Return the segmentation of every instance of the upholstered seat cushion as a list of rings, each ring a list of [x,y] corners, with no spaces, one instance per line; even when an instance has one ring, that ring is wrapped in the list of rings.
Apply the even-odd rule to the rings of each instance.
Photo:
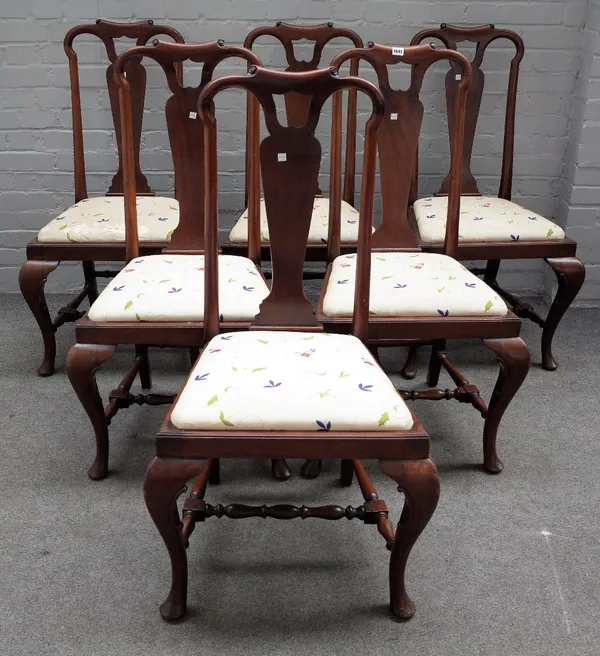
[[[370,314],[383,317],[422,316],[504,316],[507,312],[507,305],[491,288],[451,257],[430,253],[384,253],[374,252],[371,257]],[[335,317],[347,317],[353,314],[356,265],[356,254],[339,256],[334,260],[323,304],[323,313]]]
[[[317,197],[314,202],[311,222],[308,239],[308,244],[322,244],[327,242],[329,219],[329,198]],[[340,236],[342,243],[356,243],[358,238],[358,211],[346,202],[342,200]],[[237,221],[230,233],[229,238],[232,243],[248,243],[248,210],[247,208]],[[264,199],[261,199],[260,209],[261,231],[261,241],[269,242],[269,233]]]
[[[58,217],[42,228],[37,237],[40,242],[51,243],[125,242],[124,198],[120,196],[104,196],[85,199],[70,207]],[[168,241],[179,220],[179,209],[178,202],[172,198],[162,197],[139,196],[137,199],[138,231],[139,240],[145,242],[163,242]]]
[[[171,421],[179,429],[215,430],[391,431],[408,430],[414,425],[411,413],[389,379],[360,340],[352,336],[292,332],[258,331],[221,334],[211,340],[202,353],[173,410]]]
[[[152,255],[133,260],[109,283],[89,310],[88,317],[95,322],[125,322],[146,321],[161,322],[184,321],[202,321],[204,316],[204,255]],[[243,257],[219,255],[219,310],[223,320],[252,320],[258,312],[260,303],[268,294],[266,283],[251,260]]]
[[[566,237],[561,227],[541,216],[513,202],[490,196],[461,196],[459,228],[459,242],[493,242],[562,240]],[[420,236],[424,243],[443,242],[445,237],[448,197],[430,197],[417,200],[414,204],[414,212]]]

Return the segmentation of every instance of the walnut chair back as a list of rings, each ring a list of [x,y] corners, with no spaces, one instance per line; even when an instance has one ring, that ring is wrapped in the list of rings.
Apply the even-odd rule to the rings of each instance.
[[[204,223],[203,212],[204,186],[204,132],[202,123],[198,118],[198,100],[201,92],[212,79],[216,66],[225,59],[236,58],[244,60],[250,65],[259,65],[260,61],[254,53],[242,47],[226,46],[222,40],[201,44],[176,44],[156,40],[149,46],[134,47],[120,54],[114,65],[114,75],[119,88],[121,112],[122,149],[124,153],[124,176],[127,262],[137,257],[139,252],[135,188],[134,133],[132,94],[129,75],[125,75],[131,62],[140,61],[146,57],[155,60],[163,69],[171,95],[164,106],[174,169],[176,197],[179,202],[179,223],[171,236],[170,245],[162,252],[175,253],[199,254],[204,252]],[[196,86],[185,86],[180,68],[185,61],[203,64],[200,83]],[[259,241],[249,241],[249,252],[260,252]],[[249,224],[258,226],[258,218],[251,214]],[[252,230],[252,234],[257,234],[259,230]]]
[[[416,242],[408,220],[409,207],[416,199],[416,188],[414,184],[418,160],[418,144],[424,110],[419,95],[425,73],[433,64],[441,60],[450,60],[461,72],[454,101],[453,143],[461,144],[464,136],[466,98],[471,76],[471,68],[467,59],[455,50],[439,48],[432,44],[402,47],[381,45],[370,42],[366,48],[349,50],[341,53],[332,60],[331,65],[337,68],[350,59],[366,60],[375,69],[379,87],[385,100],[385,115],[378,133],[378,144],[382,201],[382,212],[381,223],[373,235],[372,244],[374,248],[393,250],[415,250]],[[458,224],[460,208],[460,172],[462,168],[462,149],[452,148],[451,153],[448,213],[444,249],[444,254],[455,256],[458,241]],[[390,84],[388,67],[403,63],[412,65],[411,83],[409,89],[393,89]]]
[[[522,38],[513,31],[495,28],[493,24],[469,27],[453,26],[442,23],[440,28],[427,29],[420,32],[413,38],[411,43],[416,45],[427,39],[436,38],[442,41],[446,48],[457,50],[457,43],[470,42],[476,44],[475,56],[471,62],[472,71],[472,79],[467,98],[466,120],[462,177],[462,193],[466,195],[479,195],[477,183],[471,172],[471,163],[473,146],[484,87],[485,76],[481,67],[487,48],[492,42],[503,39],[512,42],[516,51],[510,62],[506,100],[503,149],[501,176],[498,197],[511,200],[517,86],[520,64],[524,55],[524,46]],[[455,63],[451,62],[445,81],[448,122],[451,140],[455,118],[454,109],[458,69]],[[442,183],[440,194],[447,194],[450,182],[448,175]]]
[[[363,47],[363,41],[357,33],[350,29],[337,27],[331,22],[314,25],[302,25],[290,24],[279,21],[273,26],[263,26],[255,29],[248,34],[244,42],[246,48],[252,49],[260,37],[268,36],[277,39],[284,48],[287,65],[286,72],[304,72],[317,70],[320,66],[324,48],[334,39],[342,38],[350,41],[351,45],[356,48]],[[353,89],[348,96],[347,112],[346,155],[343,188],[343,200],[354,206],[355,184],[355,171],[357,115],[357,93]],[[284,97],[288,125],[297,127],[305,124],[310,105],[309,95],[289,92]],[[332,110],[339,114],[338,119],[333,125],[331,148],[339,147],[333,142],[338,139],[341,158],[342,124],[342,104],[340,100]],[[298,60],[294,51],[294,44],[303,41],[313,42],[314,46],[310,60]],[[342,194],[330,188],[331,208],[336,208],[336,216],[329,218],[339,222],[339,203],[333,201]],[[358,76],[358,61],[352,61],[349,75]],[[250,115],[248,127],[248,135],[251,140],[251,119]],[[317,186],[317,194],[321,195],[321,190]],[[338,184],[337,179],[330,182]]]
[[[354,76],[340,77],[334,68],[305,72],[278,72],[251,65],[247,75],[226,77],[210,82],[200,96],[199,110],[205,127],[205,243],[206,247],[205,276],[205,340],[209,340],[219,332],[217,252],[218,248],[216,153],[217,126],[212,99],[222,90],[236,87],[251,93],[262,108],[268,134],[261,142],[259,154],[270,236],[273,277],[270,294],[262,303],[252,326],[262,329],[318,331],[322,329],[303,290],[303,268],[314,198],[317,189],[322,150],[321,144],[315,133],[324,103],[333,95],[348,90],[364,92],[372,103],[372,111],[366,125],[360,206],[357,279],[352,333],[363,341],[367,340],[370,266],[370,242],[372,225],[376,160],[376,131],[383,117],[384,101],[380,91],[369,82]],[[291,93],[306,95],[310,98],[305,124],[283,126],[278,120],[274,95]]]
[[[81,35],[92,35],[97,37],[103,42],[109,64],[106,71],[106,79],[117,144],[118,168],[108,190],[108,195],[120,195],[124,193],[123,180],[123,160],[118,89],[113,72],[115,62],[117,58],[116,40],[123,38],[134,40],[137,46],[145,45],[151,38],[161,35],[170,37],[177,43],[184,43],[182,35],[172,27],[154,24],[152,20],[130,23],[118,23],[98,19],[95,23],[76,26],[67,32],[64,41],[64,49],[68,58],[72,106],[72,117],[74,153],[75,203],[88,197],[86,180],[83,129],[78,55],[74,47],[74,39]],[[139,155],[146,86],[146,72],[139,59],[133,59],[128,62],[126,70],[130,87],[133,143],[133,160],[135,168],[135,184],[138,195],[154,195],[145,176],[140,169]]]

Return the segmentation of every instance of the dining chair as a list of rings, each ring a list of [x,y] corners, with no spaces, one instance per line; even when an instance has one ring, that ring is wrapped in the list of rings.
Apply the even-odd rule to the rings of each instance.
[[[553,337],[562,318],[576,297],[585,279],[585,267],[576,256],[577,244],[561,227],[538,213],[512,201],[513,170],[517,94],[519,67],[524,54],[524,42],[517,33],[490,25],[474,26],[454,26],[443,23],[439,28],[428,28],[418,33],[410,43],[418,44],[427,39],[440,39],[446,47],[456,51],[459,43],[468,42],[477,45],[472,63],[473,75],[467,99],[465,136],[461,177],[461,209],[456,257],[460,260],[487,260],[486,268],[475,271],[510,305],[516,315],[531,320],[542,328],[541,351],[543,368],[552,372],[558,366],[552,351]],[[506,99],[503,148],[498,195],[482,195],[471,171],[473,147],[486,78],[481,67],[489,45],[498,41],[512,43],[516,51],[510,63]],[[541,317],[531,305],[502,288],[497,279],[501,261],[512,259],[542,259],[550,266],[557,278],[558,287],[546,318]],[[421,198],[414,203],[414,226],[424,252],[441,253],[443,249],[444,223],[450,181],[449,176],[444,179],[439,193],[433,197]],[[448,124],[451,132],[456,119],[453,108],[460,71],[452,62],[445,78]]]
[[[102,479],[108,474],[109,424],[118,410],[137,404],[158,405],[172,403],[174,395],[132,394],[130,390],[138,374],[143,390],[152,388],[147,347],[154,346],[190,348],[197,351],[203,344],[204,309],[200,300],[205,283],[203,207],[204,132],[196,111],[201,90],[211,81],[217,64],[233,57],[253,65],[261,63],[255,54],[244,48],[227,46],[221,41],[199,44],[177,44],[155,41],[151,45],[134,47],[121,53],[114,63],[114,74],[120,97],[126,233],[126,265],[95,300],[86,316],[76,325],[76,345],[69,350],[66,373],[93,426],[97,448],[95,461],[87,474],[93,479]],[[174,182],[180,208],[180,220],[168,243],[159,254],[143,255],[140,250],[135,189],[135,175],[133,95],[128,73],[130,61],[138,62],[145,58],[156,61],[164,72],[170,94],[165,105],[165,114],[174,168]],[[247,330],[268,290],[264,277],[254,263],[260,245],[256,243],[253,258],[225,255],[220,256],[221,319],[228,330]],[[96,382],[96,375],[101,366],[112,356],[119,345],[135,345],[136,351],[134,362],[117,388],[110,393],[108,405],[104,408]],[[201,81],[195,86],[185,86],[179,70],[183,62],[202,63]]]
[[[201,94],[199,108],[205,128],[205,243],[206,285],[204,289],[204,349],[157,435],[156,454],[146,473],[144,492],[147,508],[167,548],[171,563],[171,589],[159,612],[165,620],[178,620],[186,614],[188,574],[186,548],[195,524],[211,517],[244,518],[250,517],[347,519],[360,518],[364,523],[376,525],[391,552],[389,575],[391,612],[400,619],[409,619],[416,609],[406,591],[404,577],[409,553],[435,510],[439,495],[439,478],[429,454],[429,438],[366,347],[368,332],[370,247],[376,155],[375,131],[384,111],[383,97],[374,85],[356,77],[340,77],[334,68],[305,72],[278,72],[251,65],[247,74],[221,78],[208,84]],[[272,288],[248,332],[230,332],[220,319],[216,152],[217,125],[213,103],[219,92],[236,87],[256,96],[263,109],[268,135],[259,146],[273,270]],[[365,130],[358,240],[358,261],[355,308],[350,335],[326,334],[303,291],[303,269],[323,146],[314,133],[324,104],[331,95],[349,89],[365,93],[373,106]],[[342,458],[342,485],[350,485],[355,472],[365,502],[358,507],[322,506],[212,504],[204,499],[215,458],[298,457]],[[359,458],[378,459],[382,470],[405,495],[402,515],[395,533],[384,501],[380,499]],[[290,91],[311,97],[305,124],[285,127],[277,119],[275,96]],[[176,502],[188,481],[196,477],[180,516]]]
[[[151,20],[134,23],[117,23],[98,19],[94,24],[79,25],[69,30],[64,40],[64,47],[69,63],[73,131],[75,203],[42,228],[35,239],[28,243],[26,251],[27,260],[22,266],[19,277],[20,289],[41,331],[44,348],[43,362],[38,369],[38,375],[49,376],[54,372],[56,355],[55,333],[64,323],[78,321],[85,313],[77,309],[87,296],[90,306],[98,297],[97,279],[115,276],[117,271],[95,269],[95,262],[122,262],[125,258],[125,226],[123,192],[123,153],[121,149],[118,90],[113,75],[118,39],[134,40],[139,47],[158,35],[168,36],[178,43],[183,43],[183,36],[172,27],[156,24]],[[83,35],[95,36],[102,41],[109,64],[105,74],[116,139],[118,167],[106,195],[89,195],[87,187],[82,107],[78,56],[73,41]],[[140,254],[147,255],[159,253],[166,246],[178,220],[178,204],[176,200],[155,195],[140,167],[140,141],[146,89],[146,72],[138,60],[129,60],[127,71],[131,91],[134,139],[132,145],[135,168],[140,244]],[[48,277],[62,261],[82,262],[85,286],[66,306],[59,309],[56,318],[52,319],[47,306],[44,290]]]
[[[498,473],[504,468],[497,454],[496,441],[500,420],[525,378],[529,367],[529,352],[523,340],[519,337],[521,322],[494,290],[465,268],[456,258],[461,197],[460,192],[466,100],[471,74],[470,64],[463,55],[452,49],[439,48],[432,44],[405,47],[378,45],[370,42],[366,48],[347,51],[336,56],[330,65],[338,68],[351,58],[367,62],[374,68],[385,103],[385,115],[378,132],[378,144],[383,205],[393,203],[394,213],[384,214],[372,238],[368,344],[377,347],[424,343],[433,345],[427,383],[432,389],[403,391],[404,399],[453,400],[473,405],[485,420],[483,432],[484,468],[491,473]],[[419,94],[425,73],[435,62],[448,60],[462,72],[455,96],[453,131],[443,253],[424,252],[414,244],[414,236],[406,230],[415,197],[414,178],[419,137],[424,109]],[[357,264],[357,254],[339,255],[329,268],[316,316],[329,332],[346,332],[351,328]],[[479,391],[447,357],[445,346],[447,339],[480,339],[485,347],[493,351],[500,366],[500,373],[488,407]],[[402,62],[413,67],[409,89],[392,89],[389,79],[389,68]],[[454,389],[436,389],[442,366],[458,387]]]

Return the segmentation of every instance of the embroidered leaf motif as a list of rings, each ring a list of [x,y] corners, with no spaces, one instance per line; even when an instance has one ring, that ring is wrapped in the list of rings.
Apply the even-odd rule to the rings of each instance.
[[[168,231],[165,237],[166,240],[170,240],[172,236],[173,232],[173,230],[169,230],[171,231]]]
[[[231,339],[232,337],[232,335],[224,335],[219,338],[222,340],[227,341]]]
[[[66,235],[68,241],[74,243],[76,242],[76,240],[72,238],[69,232],[67,232]]]
[[[310,337],[301,338],[301,341],[306,341],[313,340],[314,338],[314,336],[308,336]]]
[[[265,370],[268,368],[266,367],[259,367],[254,369],[253,369],[251,373],[254,373]]]
[[[476,287],[476,283],[465,283],[465,286],[469,288],[474,288]]]
[[[394,287],[395,289],[399,289],[406,288],[407,286],[407,284],[404,284],[396,283]]]
[[[387,261],[387,258],[381,257],[376,257],[377,260],[382,261]]]
[[[480,217],[477,216],[473,217],[474,222],[475,221],[478,221],[483,220],[483,217]]]
[[[170,281],[170,279],[166,279],[164,280],[160,280],[158,284],[162,284]]]
[[[236,372],[238,371],[237,367],[233,366],[232,365],[232,370]]]
[[[546,236],[549,237],[553,234],[553,230],[551,227],[547,232]]]
[[[164,263],[171,264],[174,262],[170,260],[163,260]]]
[[[386,424],[389,420],[389,414],[386,410],[386,412],[382,413],[381,417],[380,417],[378,422],[378,426],[382,426]]]
[[[512,234],[510,235],[512,240],[517,241],[519,240],[520,236],[521,235],[514,235]]]
[[[234,424],[226,419],[224,415],[224,413],[221,409],[219,416],[221,422],[226,426],[234,427]]]
[[[348,279],[343,279],[345,280],[338,280],[337,283],[339,285],[343,285],[348,283]]]
[[[324,392],[318,392],[320,397],[320,398],[324,398],[328,396],[330,392],[330,389],[329,389]]]
[[[245,285],[241,288],[245,291],[252,292],[254,291],[254,287],[245,286]]]
[[[537,220],[537,217],[535,216],[528,216],[528,219],[533,221]]]
[[[138,321],[142,321],[142,320],[139,314],[137,312],[136,315],[136,320]]]
[[[359,384],[358,387],[361,391],[370,392],[372,391],[373,385],[371,384],[367,385]]]
[[[493,306],[493,302],[490,300],[489,299],[486,303],[485,307],[485,311],[489,311],[492,307]]]
[[[159,221],[163,222],[168,220],[168,217],[159,217],[158,220]],[[151,215],[154,213],[149,214]]]
[[[327,423],[321,422],[323,421],[316,420],[317,425],[319,426],[321,431],[329,431],[331,428],[331,421],[327,421]]]
[[[270,342],[267,340],[257,339],[258,342],[263,344],[267,344]]]
[[[172,287],[170,291],[167,293],[177,293],[181,291],[183,289],[181,288]]]
[[[449,280],[453,280],[457,278],[454,276],[449,276]]]
[[[441,316],[445,317],[449,316],[449,310],[443,310],[437,309],[437,311]]]
[[[142,296],[146,294],[143,293],[139,293],[141,294],[138,294],[137,293],[136,298],[140,298]]]
[[[226,281],[229,283],[235,282],[236,279],[234,278],[230,278]]]
[[[269,384],[262,386],[265,388],[275,388],[281,386],[282,383],[280,382],[276,383],[272,380],[269,380]]]
[[[224,392],[226,393],[233,387],[231,386],[226,386],[228,387],[224,388]]]
[[[341,371],[339,375],[339,378],[342,378],[350,376],[351,375],[343,371]]]
[[[385,276],[380,279],[382,280],[390,279],[394,276]]]
[[[119,292],[117,291],[122,291],[122,290],[124,287],[124,285],[120,285],[122,286],[114,287],[113,286],[113,291]]]
[[[132,308],[133,302],[130,300],[125,304],[124,309],[125,310],[129,309],[131,306]]]
[[[209,373],[205,373],[207,374],[198,375],[195,377],[195,381],[203,381],[211,374]]]
[[[445,289],[445,287],[441,287],[443,288],[437,288],[437,292],[440,293],[442,293]]]
[[[62,225],[59,229],[61,231],[67,228],[68,226],[68,224],[66,224]]]
[[[211,397],[207,403],[207,407],[210,406],[215,403],[218,399],[218,395],[213,395],[215,396]]]

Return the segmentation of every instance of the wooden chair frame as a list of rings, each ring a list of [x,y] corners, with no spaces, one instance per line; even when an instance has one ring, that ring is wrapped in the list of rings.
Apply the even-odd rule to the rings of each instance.
[[[188,118],[190,110],[196,112],[200,93],[210,80],[216,65],[227,58],[238,57],[253,65],[261,63],[255,54],[244,48],[227,46],[221,41],[199,44],[177,44],[155,41],[152,46],[139,46],[123,52],[114,62],[114,73],[120,96],[126,227],[125,259],[128,263],[143,254],[138,239],[135,184],[136,174],[132,109],[132,92],[129,75],[125,76],[131,61],[138,62],[145,57],[153,59],[163,68],[171,94],[165,108],[175,172],[175,183],[180,204],[180,220],[169,244],[165,244],[162,252],[176,254],[204,254],[203,197],[204,133],[201,121]],[[93,426],[97,448],[95,461],[87,474],[93,479],[102,479],[108,474],[109,423],[118,410],[132,405],[173,403],[174,395],[139,394],[134,396],[130,391],[138,373],[143,389],[152,388],[148,352],[148,346],[182,347],[191,349],[193,361],[204,342],[203,322],[95,322],[86,316],[76,325],[76,345],[70,349],[67,360],[67,372],[71,383]],[[104,409],[95,380],[97,370],[114,354],[117,345],[136,345],[136,356],[132,366],[116,389],[111,392],[108,405]],[[185,60],[204,64],[200,84],[195,87],[184,87],[179,70]],[[245,330],[251,325],[249,321],[226,321],[227,330]]]
[[[43,338],[44,356],[37,374],[48,377],[54,372],[56,352],[55,333],[62,324],[79,320],[85,313],[77,309],[87,296],[90,306],[98,296],[97,279],[115,276],[117,271],[95,269],[95,262],[121,262],[125,260],[125,244],[117,242],[59,243],[40,242],[37,238],[28,243],[26,252],[27,260],[21,268],[19,280],[21,291],[35,318]],[[88,197],[86,179],[83,126],[79,79],[78,57],[73,44],[76,37],[85,34],[96,36],[104,43],[109,64],[106,74],[107,84],[117,143],[118,168],[106,195],[120,195],[124,194],[123,177],[123,153],[121,147],[118,90],[112,72],[117,58],[115,40],[119,38],[133,39],[139,47],[158,35],[170,36],[176,43],[183,43],[183,38],[177,30],[163,25],[157,25],[151,20],[134,23],[116,23],[98,19],[94,24],[80,25],[69,30],[64,41],[64,48],[69,61],[73,127],[75,203]],[[44,289],[48,276],[57,268],[61,261],[82,261],[85,282],[82,290],[65,306],[60,309],[56,318],[52,321],[45,298]],[[139,165],[140,139],[145,97],[146,73],[138,61],[131,60],[128,65],[128,76],[131,87],[134,141],[135,182],[138,195],[154,195]],[[140,244],[140,254],[145,255],[159,253],[168,243],[147,242]]]
[[[475,272],[484,276],[484,281],[505,299],[519,317],[530,319],[542,328],[541,351],[543,368],[550,371],[555,370],[558,366],[552,352],[552,343],[555,332],[561,320],[580,290],[585,278],[585,267],[576,256],[577,243],[571,238],[566,236],[562,241],[528,241],[524,240],[505,242],[459,243],[455,257],[460,260],[487,260],[487,267]],[[498,197],[511,201],[513,173],[516,104],[519,66],[524,54],[524,45],[520,36],[511,30],[497,29],[493,24],[470,27],[453,26],[442,23],[440,28],[425,29],[414,36],[411,43],[415,45],[427,39],[436,38],[442,41],[446,48],[457,50],[457,44],[467,41],[476,44],[476,53],[471,65],[473,69],[473,77],[467,100],[465,137],[462,173],[462,192],[467,195],[480,195],[476,181],[471,172],[471,156],[484,84],[484,75],[481,66],[487,47],[498,39],[509,40],[515,47],[515,53],[510,65],[506,103],[503,151],[500,183]],[[502,259],[535,259],[542,258],[553,269],[558,281],[558,288],[545,320],[530,306],[502,288],[497,281],[497,276]],[[446,94],[449,128],[453,129],[454,117],[452,109],[456,88],[454,65],[446,76]],[[432,252],[442,252],[442,244],[421,243],[422,250]],[[439,194],[447,194],[449,186],[449,177],[445,177]],[[416,222],[412,222],[417,234]]]
[[[244,47],[252,50],[259,37],[270,36],[276,38],[283,46],[288,66],[284,71],[295,72],[317,70],[321,62],[324,47],[334,38],[346,38],[356,47],[362,47],[363,43],[359,35],[350,29],[337,27],[331,22],[315,25],[295,25],[279,21],[273,26],[263,26],[250,31],[244,42]],[[340,175],[331,180],[330,194],[329,235],[327,244],[308,244],[306,255],[306,261],[331,261],[332,255],[330,238],[339,232],[338,226],[340,221],[340,204],[342,199],[354,207],[355,187],[355,170],[357,115],[357,94],[352,90],[348,93],[347,114],[346,154],[343,187]],[[299,126],[304,124],[310,104],[310,98],[292,92],[284,96],[288,125]],[[331,149],[342,162],[342,98],[338,98],[332,109],[333,116]],[[314,41],[312,57],[307,61],[296,59],[294,51],[294,43],[300,41]],[[231,242],[227,236],[223,244],[223,252],[236,254],[246,249],[245,244]],[[252,132],[261,130],[249,110],[247,124],[247,140],[253,141],[258,137]],[[264,262],[270,259],[269,243],[262,243],[261,258]],[[256,185],[260,198],[260,176],[254,178],[247,173],[246,182]],[[252,166],[251,150],[247,147],[246,158],[246,168],[248,172]],[[349,75],[358,76],[358,62],[351,62]],[[355,250],[356,244],[343,244],[344,253]],[[254,239],[260,239],[260,225],[257,225]],[[248,205],[249,189],[247,184],[244,202]],[[305,278],[313,277],[309,272],[305,272]],[[322,274],[317,272],[314,277],[322,278]],[[317,196],[322,195],[320,188],[317,188]]]
[[[485,419],[483,434],[484,468],[491,473],[499,473],[503,467],[496,450],[496,440],[500,420],[526,376],[529,366],[529,351],[519,335],[521,320],[510,311],[503,317],[454,317],[450,316],[394,317],[369,317],[368,343],[376,347],[426,343],[433,343],[427,382],[434,389],[402,391],[403,398],[435,400],[452,399],[472,404]],[[347,51],[334,58],[332,66],[339,67],[351,57],[366,60],[375,69],[386,104],[386,114],[378,133],[378,142],[384,207],[389,204],[385,194],[391,189],[394,210],[383,214],[381,224],[372,237],[373,251],[418,251],[413,235],[407,230],[409,207],[416,198],[416,189],[413,183],[423,106],[418,97],[424,74],[433,63],[447,59],[462,72],[455,96],[450,172],[448,179],[448,217],[442,253],[455,258],[458,250],[458,224],[460,208],[460,192],[463,149],[456,146],[463,143],[464,135],[466,99],[471,76],[471,65],[463,55],[452,49],[436,48],[433,44],[396,48],[371,43],[367,48]],[[478,390],[448,359],[444,351],[446,339],[477,338],[495,354],[500,366],[500,374],[489,405],[485,404]],[[390,87],[387,67],[402,62],[411,65],[413,70],[410,88],[406,90],[395,90]],[[352,319],[330,317],[323,313],[323,301],[331,274],[331,266],[328,271],[317,314],[319,321],[331,332],[348,331]],[[453,390],[436,388],[442,365],[458,387]],[[398,160],[407,164],[405,168],[397,167]],[[391,116],[392,111],[398,115],[394,120]],[[395,173],[396,185],[391,183]]]
[[[404,573],[409,552],[435,510],[439,494],[439,478],[429,455],[429,438],[416,418],[412,429],[402,432],[283,431],[181,430],[172,425],[169,413],[158,434],[156,457],[148,468],[144,489],[147,507],[168,549],[172,571],[171,591],[160,609],[164,620],[178,620],[185,614],[187,599],[187,568],[186,547],[195,523],[211,516],[237,518],[257,516],[284,519],[315,517],[334,519],[358,517],[377,526],[392,553],[390,563],[391,612],[405,620],[416,611],[405,590]],[[313,133],[323,104],[329,96],[348,88],[367,93],[374,107],[366,128],[361,200],[358,284],[351,332],[364,340],[368,333],[369,275],[370,262],[369,243],[372,221],[376,150],[375,131],[383,113],[383,98],[374,85],[355,77],[340,78],[335,69],[296,73],[271,71],[251,66],[246,76],[230,76],[211,82],[200,97],[200,109],[206,132],[206,276],[205,307],[209,309],[204,326],[205,340],[217,335],[223,326],[219,321],[217,279],[218,228],[217,223],[216,124],[212,108],[214,97],[225,88],[240,87],[256,97],[264,109],[269,136],[261,143],[260,153],[271,240],[274,284],[251,328],[319,332],[323,330],[302,290],[304,256],[314,195],[317,187],[321,148]],[[332,506],[313,508],[286,505],[254,507],[235,504],[213,506],[204,500],[208,479],[221,457],[236,458],[277,457],[342,458],[342,485],[350,485],[355,471],[366,503],[359,508]],[[405,495],[405,505],[395,538],[384,501],[380,500],[358,458],[378,458],[383,472],[394,480]],[[284,127],[278,123],[273,95],[291,91],[311,95],[311,104],[305,125]],[[198,475],[180,518],[176,502],[189,479]],[[283,167],[277,163],[277,153],[286,152],[288,161]]]

